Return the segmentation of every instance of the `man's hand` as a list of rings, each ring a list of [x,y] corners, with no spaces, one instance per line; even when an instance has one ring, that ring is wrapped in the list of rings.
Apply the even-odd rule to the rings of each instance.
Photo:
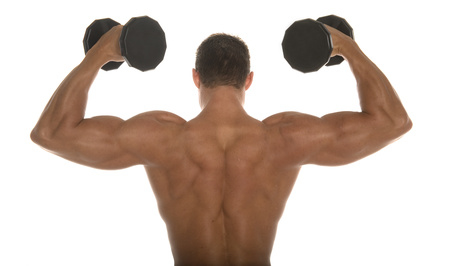
[[[99,40],[88,52],[87,57],[89,53],[90,53],[101,58],[106,63],[110,61],[122,62],[124,59],[121,54],[119,39],[120,38],[123,26],[119,25],[114,27],[102,36]]]
[[[333,43],[333,50],[331,56],[332,57],[338,55],[343,56],[343,47],[351,44],[354,43],[354,40],[340,31],[336,29],[325,24],[323,25],[327,28],[331,35]]]

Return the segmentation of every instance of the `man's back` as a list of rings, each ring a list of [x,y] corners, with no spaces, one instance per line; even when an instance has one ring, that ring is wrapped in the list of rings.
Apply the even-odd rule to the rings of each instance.
[[[171,148],[167,152],[166,161],[159,165],[146,167],[149,178],[158,202],[161,215],[166,223],[174,257],[176,263],[207,264],[211,265],[228,264],[234,265],[251,263],[261,265],[270,264],[270,256],[278,222],[282,214],[285,204],[298,174],[299,167],[288,168],[282,163],[278,153],[281,148],[281,138],[274,136],[276,132],[269,126],[248,116],[244,113],[227,121],[210,119],[209,115],[201,115],[189,122],[180,124],[180,128]]]

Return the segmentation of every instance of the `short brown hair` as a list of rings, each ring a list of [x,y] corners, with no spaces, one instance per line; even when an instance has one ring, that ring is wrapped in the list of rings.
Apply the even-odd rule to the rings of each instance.
[[[211,88],[224,85],[233,86],[238,89],[242,88],[245,85],[246,79],[250,72],[250,56],[248,48],[244,41],[237,37],[225,34],[213,34],[201,43],[197,50],[195,66],[196,70],[199,74],[201,82],[206,87]]]

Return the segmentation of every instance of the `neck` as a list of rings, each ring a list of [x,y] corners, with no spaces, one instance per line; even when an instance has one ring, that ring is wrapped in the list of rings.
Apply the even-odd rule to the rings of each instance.
[[[233,118],[239,115],[247,114],[246,113],[243,107],[245,94],[245,89],[240,89],[240,90],[230,86],[221,86],[213,88],[200,88],[200,102],[202,110],[201,114],[211,116],[217,119],[221,117],[224,118],[228,117]]]

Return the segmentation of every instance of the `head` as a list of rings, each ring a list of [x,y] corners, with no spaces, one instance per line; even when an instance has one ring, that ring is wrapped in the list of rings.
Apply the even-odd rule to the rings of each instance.
[[[240,38],[225,34],[213,34],[201,43],[197,50],[196,57],[195,68],[193,71],[195,82],[198,88],[202,87],[210,89],[221,86],[230,86],[239,90],[246,89],[251,85],[252,73],[250,73],[250,54],[247,46]]]

